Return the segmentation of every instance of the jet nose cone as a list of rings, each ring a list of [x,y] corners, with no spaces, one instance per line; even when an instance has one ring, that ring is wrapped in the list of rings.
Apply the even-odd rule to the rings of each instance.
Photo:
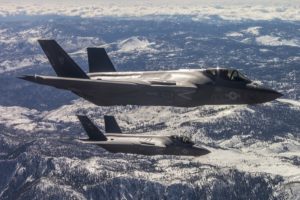
[[[272,101],[284,95],[274,90],[270,89],[263,89],[263,91],[261,97],[263,101],[263,102],[267,102]]]
[[[267,102],[272,101],[283,96],[283,94],[278,92],[278,91],[271,89],[266,88],[261,86],[253,85],[248,85],[248,87],[250,90],[248,91],[248,95],[250,103],[255,103],[253,104],[259,103],[263,103]]]
[[[195,151],[194,152],[194,156],[200,156],[205,155],[210,153],[210,151],[209,150],[202,147],[200,147],[194,146]]]
[[[274,100],[283,96],[283,94],[279,92],[275,91],[274,90],[273,96]]]

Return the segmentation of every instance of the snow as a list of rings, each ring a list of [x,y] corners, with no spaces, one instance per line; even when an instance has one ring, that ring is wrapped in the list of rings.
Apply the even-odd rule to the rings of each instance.
[[[290,39],[283,39],[279,37],[268,35],[264,35],[262,36],[256,37],[256,41],[259,45],[274,46],[282,46],[284,45],[289,46],[300,47],[300,42],[298,40],[294,39],[288,40]]]
[[[145,38],[133,37],[129,37],[131,38],[128,38],[119,42],[118,44],[118,48],[119,48],[118,52],[124,53],[141,52],[151,52],[153,53],[158,51],[152,47],[156,44],[154,42],[150,42]]]
[[[57,191],[57,184],[49,179],[45,178],[42,178],[37,184],[37,189],[38,187],[41,191],[45,193],[45,195],[43,195],[48,197],[52,194],[48,192],[54,189],[57,193],[61,192],[65,193],[65,195],[69,197],[71,199],[75,199],[84,200],[86,199],[83,195],[72,188],[71,186],[67,185],[60,185],[59,189]]]
[[[259,51],[264,53],[269,52],[271,51],[267,49],[259,49]]]
[[[2,115],[0,119],[0,124],[2,124],[9,128],[12,128],[18,130],[22,130],[30,132],[42,130],[47,130],[52,131],[56,130],[54,125],[50,123],[44,122],[37,122],[32,119],[36,118],[33,116],[38,116],[42,114],[38,111],[34,109],[29,109],[24,107],[14,106],[9,107],[1,106],[0,107],[0,112]]]
[[[225,36],[230,37],[243,37],[243,34],[238,32],[230,32],[225,34],[227,35]]]
[[[26,108],[16,106],[10,107],[8,107],[0,106],[0,113],[2,113],[2,115],[0,119],[0,123],[3,124],[5,124],[5,126],[9,127],[13,126],[14,128],[24,130],[29,131],[33,130],[36,126],[31,122],[33,121],[26,116],[31,115],[33,115],[39,113],[35,110],[31,110]]]
[[[245,38],[241,40],[241,43],[249,44],[253,43],[252,42],[251,38]]]
[[[270,154],[264,155],[257,152],[250,152],[246,153],[239,150],[228,150],[208,149],[213,151],[212,152],[200,158],[197,158],[198,161],[204,164],[211,164],[215,166],[231,168],[236,168],[236,169],[253,173],[267,173],[275,175],[280,175],[286,177],[295,176],[299,174],[299,167],[287,162],[283,161],[275,156],[271,156]]]
[[[1,62],[0,63],[0,73],[3,72],[7,72],[23,68],[33,66],[39,64],[47,63],[48,61],[46,57],[45,56],[41,54],[36,54],[38,55],[31,56],[27,58],[13,58],[9,60],[5,60]]]
[[[259,30],[263,27],[256,26],[254,27],[250,27],[246,29],[241,31],[241,32],[249,34],[256,36],[258,36],[260,34]]]
[[[279,98],[281,99],[278,99],[279,102],[291,105],[293,108],[300,110],[300,101],[299,100],[287,99]]]

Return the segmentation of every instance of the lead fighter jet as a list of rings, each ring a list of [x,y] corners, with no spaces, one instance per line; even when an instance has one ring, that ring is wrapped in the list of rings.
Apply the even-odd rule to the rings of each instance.
[[[115,153],[127,153],[147,155],[170,155],[193,156],[201,156],[210,153],[210,151],[206,149],[195,146],[193,142],[189,140],[189,138],[182,136],[171,135],[169,136],[159,136],[139,134],[122,134],[121,130],[113,116],[104,116],[105,126],[105,135],[99,130],[87,116],[81,115],[77,115],[78,118],[89,137],[88,139],[79,139],[80,142],[87,144],[92,144],[97,145],[105,149],[110,152]]]
[[[190,69],[166,71],[119,72],[116,71],[108,56],[103,48],[88,48],[89,73],[85,73],[54,40],[38,40],[41,46],[58,76],[26,75],[19,78],[29,81],[70,91],[87,100],[99,106],[128,105],[167,106],[188,107],[192,107],[204,105],[243,104],[256,104],[271,101],[282,96],[279,92],[271,89],[265,88],[254,83],[237,70],[231,69]]]

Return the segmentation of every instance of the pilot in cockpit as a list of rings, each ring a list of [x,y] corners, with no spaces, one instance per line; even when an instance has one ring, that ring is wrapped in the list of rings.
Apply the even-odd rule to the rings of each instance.
[[[230,69],[207,69],[206,72],[209,76],[215,80],[218,79],[228,81],[237,81],[241,82],[250,83],[251,81],[241,73],[236,70]]]

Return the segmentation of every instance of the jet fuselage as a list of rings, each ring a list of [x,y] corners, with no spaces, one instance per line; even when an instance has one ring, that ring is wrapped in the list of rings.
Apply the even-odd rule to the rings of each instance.
[[[128,153],[146,155],[171,155],[194,156],[201,156],[210,153],[210,151],[204,148],[198,147],[187,137],[185,136],[172,135],[168,136],[152,135],[140,134],[123,134],[118,124],[113,116],[104,116],[105,128],[105,134],[100,130],[97,127],[87,116],[81,115],[77,115],[80,122],[88,136],[88,139],[79,139],[80,142],[88,144],[92,144],[97,145],[105,149],[110,152],[115,153]]]
[[[68,90],[99,106],[130,105],[165,106],[190,107],[205,105],[246,104],[253,104],[262,103],[274,100],[283,95],[275,91],[257,85],[236,70],[232,69],[190,69],[167,71],[120,72],[116,71],[104,49],[98,48],[88,48],[88,53],[90,73],[86,74],[67,54],[54,40],[38,40],[41,46],[49,60],[58,77],[54,76],[43,76],[39,75],[31,76],[23,76],[19,78],[37,83],[51,86],[62,89]]]
[[[106,134],[107,141],[92,141],[88,139],[79,139],[80,142],[84,143],[97,145],[105,149],[110,152],[115,153],[126,153],[146,155],[170,155],[193,156],[201,156],[210,153],[210,151],[204,148],[199,147],[195,146],[193,142],[187,141],[183,142],[182,140],[178,140],[176,136],[160,136],[132,134]]]
[[[91,80],[115,81],[126,84],[131,83],[132,87],[125,87],[122,89],[115,89],[103,91],[102,89],[89,91],[88,93],[80,93],[83,97],[96,104],[101,106],[120,105],[146,105],[190,107],[205,105],[240,104],[254,104],[267,102],[275,99],[281,96],[281,94],[273,90],[265,88],[255,84],[251,81],[247,79],[235,80],[231,80],[230,77],[222,78],[218,74],[210,75],[209,71],[213,70],[217,72],[222,71],[237,72],[236,70],[220,69],[200,70],[195,69],[193,70],[156,71],[142,72],[117,72],[95,73],[88,74]]]

